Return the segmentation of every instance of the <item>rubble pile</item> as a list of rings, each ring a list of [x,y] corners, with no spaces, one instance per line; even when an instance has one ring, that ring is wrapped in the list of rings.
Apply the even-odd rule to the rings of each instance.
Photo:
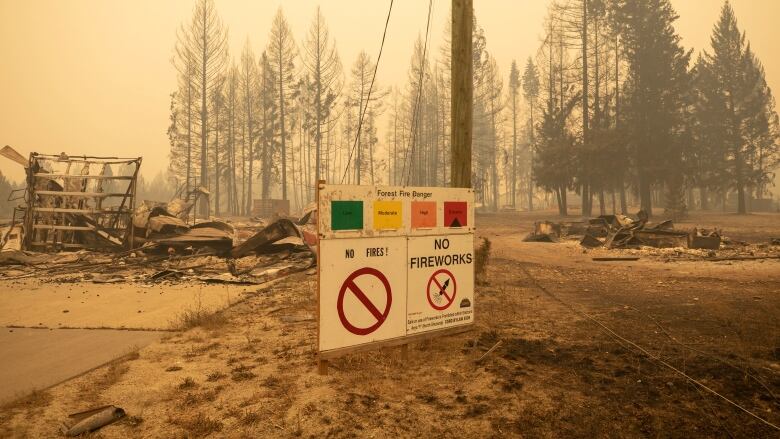
[[[160,283],[193,281],[206,283],[261,284],[285,275],[313,268],[316,264],[316,247],[310,246],[304,241],[303,227],[286,220],[278,220],[266,226],[261,220],[252,225],[242,224],[243,232],[253,228],[258,230],[248,239],[233,246],[236,228],[226,222],[217,222],[220,226],[212,227],[214,222],[201,223],[207,226],[186,228],[184,233],[159,239],[151,239],[137,249],[114,254],[87,250],[80,250],[76,252],[44,253],[16,250],[0,251],[0,279],[19,279],[33,277],[49,282],[86,282],[103,283],[134,282]],[[231,256],[234,250],[240,251],[239,256]],[[281,228],[286,234],[278,233]],[[280,223],[287,225],[287,230]]]
[[[147,217],[136,243],[138,247],[131,250],[109,253],[91,250],[81,250],[73,252],[46,253],[10,249],[0,250],[0,279],[19,279],[33,277],[49,282],[86,282],[103,283],[139,282],[161,283],[191,281],[208,283],[261,284],[292,273],[312,269],[316,264],[316,236],[313,225],[308,223],[298,224],[288,219],[279,219],[270,223],[257,219],[246,221],[214,220],[199,222],[190,226],[163,209],[158,209]]]
[[[48,281],[91,281],[96,283],[135,282],[169,282],[191,279],[206,282],[257,284],[288,273],[309,269],[316,264],[316,232],[310,222],[313,216],[311,208],[296,222],[275,215],[269,219],[250,219],[210,218],[206,220],[191,220],[191,213],[199,201],[210,194],[206,188],[182,189],[167,203],[146,201],[136,204],[136,182],[142,159],[41,154],[33,152],[28,159],[6,145],[0,153],[26,169],[28,185],[13,200],[21,200],[9,224],[0,225],[0,278],[11,279],[35,277]]]
[[[764,244],[751,244],[730,239],[719,229],[694,228],[690,230],[676,229],[672,220],[666,220],[655,224],[651,224],[646,213],[640,210],[635,216],[619,215],[603,215],[593,218],[571,221],[539,221],[534,224],[534,231],[525,237],[524,241],[554,243],[564,240],[576,240],[585,249],[626,250],[630,255],[639,252],[644,254],[668,257],[699,259],[703,257],[713,260],[730,260],[780,258],[780,248],[774,239]]]

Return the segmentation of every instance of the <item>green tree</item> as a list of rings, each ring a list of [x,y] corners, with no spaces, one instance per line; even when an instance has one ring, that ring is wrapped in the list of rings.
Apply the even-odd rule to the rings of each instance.
[[[712,53],[706,53],[696,64],[696,121],[698,129],[700,144],[707,147],[706,156],[712,166],[706,183],[712,188],[724,192],[735,190],[737,194],[737,213],[746,213],[749,193],[754,189],[760,197],[765,191],[766,185],[773,177],[772,170],[778,161],[777,130],[777,116],[774,109],[774,99],[766,82],[763,68],[750,49],[744,33],[740,32],[731,4],[727,0],[722,7],[720,18],[714,27],[711,39]]]
[[[680,46],[680,38],[673,26],[677,16],[669,0],[616,0],[613,9],[615,25],[622,38],[624,57],[628,67],[628,76],[625,83],[624,99],[621,104],[621,122],[625,127],[629,153],[637,175],[637,184],[641,208],[652,215],[652,202],[651,193],[653,185],[665,183],[675,185],[681,181],[677,178],[667,179],[682,172],[681,145],[686,96],[688,85],[688,66],[690,54]]]
[[[540,91],[540,83],[538,71],[530,56],[527,61],[522,80],[523,94],[525,100],[528,107],[529,115],[529,121],[528,121],[530,137],[528,144],[530,163],[533,163],[534,156],[535,132],[534,112]],[[533,168],[530,166],[528,180],[528,210],[533,211],[533,194],[534,190],[533,181]]]
[[[580,100],[579,94],[568,99],[559,107],[549,102],[543,113],[538,130],[535,159],[533,163],[533,173],[536,184],[544,189],[555,193],[560,215],[564,216],[568,215],[567,206],[567,191],[573,187],[573,159],[575,154],[576,138],[566,129],[567,122],[573,110]]]

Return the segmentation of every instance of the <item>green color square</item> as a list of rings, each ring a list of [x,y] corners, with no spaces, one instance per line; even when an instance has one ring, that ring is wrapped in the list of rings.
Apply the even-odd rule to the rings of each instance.
[[[363,201],[331,201],[331,230],[359,230],[363,229]]]

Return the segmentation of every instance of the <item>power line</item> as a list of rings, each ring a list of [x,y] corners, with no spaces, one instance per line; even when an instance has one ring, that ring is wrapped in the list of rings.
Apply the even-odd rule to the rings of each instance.
[[[429,0],[429,6],[427,19],[425,40],[423,50],[423,54],[420,67],[420,76],[418,90],[418,95],[416,99],[412,121],[412,142],[410,149],[404,155],[404,165],[401,176],[405,186],[407,184],[411,174],[411,165],[409,166],[409,170],[407,174],[407,163],[410,157],[413,158],[414,151],[416,146],[417,136],[417,132],[416,125],[418,121],[419,109],[423,87],[424,72],[425,68],[428,43],[429,39],[429,31],[432,6],[433,0]]]
[[[340,183],[343,184],[350,167],[352,157],[357,145],[360,136],[364,117],[369,105],[372,91],[383,49],[394,0],[391,0],[387,16],[379,52],[375,66],[367,97],[365,108],[363,110],[360,115],[356,138],[347,160],[347,165],[343,176]]]
[[[557,297],[540,284],[528,271],[523,265],[519,264],[520,268],[534,285],[538,289],[554,300],[558,302],[571,311],[588,319],[599,326],[619,342],[621,341],[633,347],[652,360],[653,360],[680,375],[692,383],[722,399],[731,405],[746,413],[764,424],[776,430],[780,431],[780,427],[763,418],[704,384],[657,356],[652,354],[634,342],[625,338],[585,312],[578,310],[568,303]]]

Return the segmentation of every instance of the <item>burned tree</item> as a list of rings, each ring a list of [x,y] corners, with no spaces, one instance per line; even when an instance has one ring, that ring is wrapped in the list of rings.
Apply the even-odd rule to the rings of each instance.
[[[209,188],[209,119],[212,111],[210,104],[214,93],[228,60],[227,43],[227,32],[218,14],[213,0],[200,0],[195,6],[190,24],[182,28],[177,46],[177,54],[178,62],[188,66],[187,71],[193,75],[195,87],[198,91],[200,106],[198,113],[198,123],[200,131],[200,187]],[[201,206],[201,214],[208,215],[209,211],[209,204],[204,202]]]

